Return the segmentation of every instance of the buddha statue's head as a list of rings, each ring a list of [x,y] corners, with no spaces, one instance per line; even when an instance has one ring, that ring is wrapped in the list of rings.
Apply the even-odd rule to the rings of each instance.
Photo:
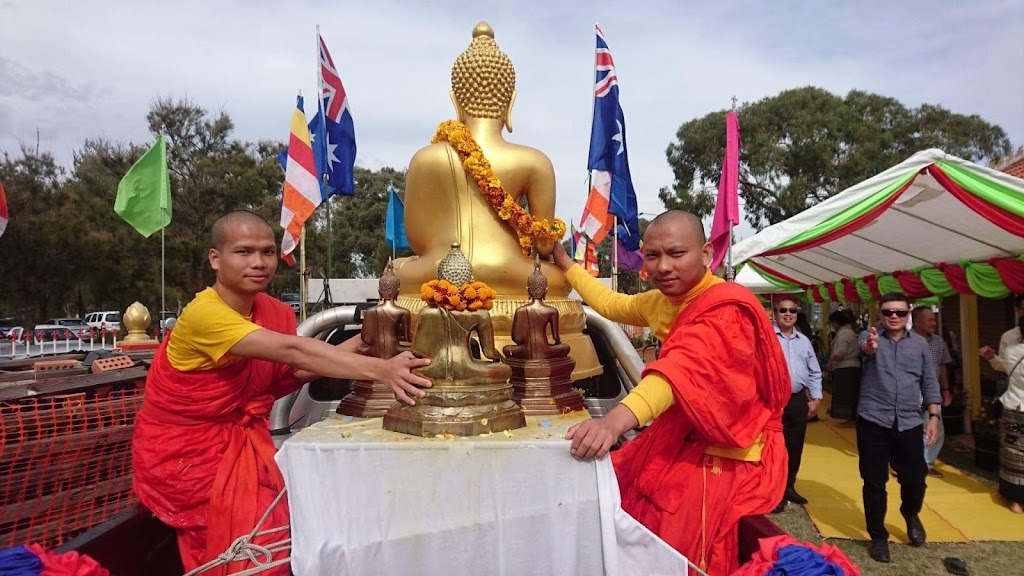
[[[383,300],[395,300],[399,294],[400,286],[400,279],[394,274],[393,261],[389,258],[384,272],[379,280],[378,287],[379,296]]]
[[[527,290],[531,299],[542,299],[546,296],[548,289],[548,281],[541,271],[539,256],[535,257],[534,272],[528,277],[527,284]]]
[[[460,121],[465,121],[468,117],[498,119],[503,120],[505,128],[511,133],[511,110],[516,96],[515,85],[515,72],[512,62],[506,54],[500,50],[494,38],[494,30],[485,22],[481,22],[474,28],[470,45],[456,60],[452,67],[451,78],[452,88],[451,97]]]

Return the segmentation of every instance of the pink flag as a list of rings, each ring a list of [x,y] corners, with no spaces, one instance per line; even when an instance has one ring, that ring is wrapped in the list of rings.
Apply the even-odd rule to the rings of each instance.
[[[729,247],[730,237],[729,233],[730,225],[739,225],[738,194],[739,148],[739,125],[736,111],[730,111],[726,117],[726,150],[723,162],[718,195],[710,237],[714,250],[713,261],[711,267],[712,271],[716,270],[724,261]]]

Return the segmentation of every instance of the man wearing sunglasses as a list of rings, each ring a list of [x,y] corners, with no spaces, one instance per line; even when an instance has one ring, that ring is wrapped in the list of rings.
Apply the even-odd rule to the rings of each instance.
[[[923,546],[926,540],[925,530],[918,516],[923,504],[927,467],[921,447],[923,442],[930,447],[937,440],[939,412],[942,399],[932,357],[926,339],[906,328],[910,309],[909,301],[903,293],[894,292],[883,295],[880,303],[881,322],[860,335],[859,344],[863,364],[861,389],[858,407],[857,437],[867,530],[871,538],[869,553],[873,561],[891,562],[888,541],[889,534],[884,525],[887,506],[886,486],[890,464],[898,474],[902,504],[900,510],[906,521],[908,538],[913,546]],[[927,418],[922,418],[921,406],[927,407]]]
[[[791,381],[791,395],[782,417],[784,439],[789,459],[786,489],[782,499],[773,512],[782,512],[788,502],[800,505],[808,503],[806,499],[795,491],[795,480],[799,470],[808,422],[816,413],[822,397],[821,371],[816,354],[808,337],[795,328],[800,309],[796,301],[790,298],[783,298],[777,302],[774,312],[775,331],[787,362]]]

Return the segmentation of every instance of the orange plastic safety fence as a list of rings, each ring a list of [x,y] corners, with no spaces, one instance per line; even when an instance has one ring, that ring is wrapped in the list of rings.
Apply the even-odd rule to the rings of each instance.
[[[39,543],[50,549],[109,519],[133,505],[130,443],[136,414],[142,403],[142,389],[111,391],[107,390],[67,395],[24,399],[0,404],[0,549],[30,543]]]

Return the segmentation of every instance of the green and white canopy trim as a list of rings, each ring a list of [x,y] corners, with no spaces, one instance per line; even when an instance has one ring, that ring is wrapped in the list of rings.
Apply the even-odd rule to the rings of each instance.
[[[1024,181],[933,149],[917,153],[905,161],[737,244],[733,249],[734,262],[743,262],[778,288],[804,289],[814,301],[870,301],[889,291],[901,291],[913,298],[973,294],[994,298],[1024,291]]]

